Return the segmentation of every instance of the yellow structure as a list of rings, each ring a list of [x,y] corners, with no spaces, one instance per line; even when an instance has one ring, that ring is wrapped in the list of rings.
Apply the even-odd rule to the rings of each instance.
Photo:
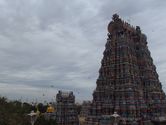
[[[47,113],[51,113],[55,112],[54,106],[53,108],[50,104],[47,108],[47,112],[46,110]]]

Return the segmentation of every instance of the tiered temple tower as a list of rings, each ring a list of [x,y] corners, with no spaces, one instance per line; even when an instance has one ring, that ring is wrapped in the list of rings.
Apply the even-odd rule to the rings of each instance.
[[[56,97],[57,104],[56,107],[57,111],[56,112],[56,116],[57,124],[60,125],[79,125],[78,114],[76,109],[75,100],[75,95],[74,97],[73,92],[65,92],[59,91]]]
[[[137,123],[138,125],[147,124],[151,123],[151,121],[158,121],[165,120],[166,105],[166,101],[165,94],[162,89],[162,87],[157,74],[155,65],[153,64],[153,60],[147,46],[147,39],[145,35],[141,31],[139,26],[134,27],[119,18],[118,14],[114,14],[112,20],[108,26],[108,35],[107,42],[105,46],[105,50],[103,53],[103,58],[101,62],[101,67],[99,71],[99,76],[96,83],[98,85],[93,93],[93,99],[90,110],[90,115],[86,119],[88,125],[98,125],[102,116],[107,115],[111,115],[116,111],[121,117],[121,124],[128,125],[132,125]]]

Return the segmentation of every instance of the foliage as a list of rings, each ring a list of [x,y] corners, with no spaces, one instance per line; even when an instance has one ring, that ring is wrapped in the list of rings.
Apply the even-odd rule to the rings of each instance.
[[[4,97],[0,97],[0,125],[30,125],[30,121],[29,123],[30,118],[26,115],[32,110],[36,108],[31,105],[27,103],[22,103],[19,101],[12,101],[6,100],[8,99]],[[55,120],[45,120],[43,116],[39,117],[35,124],[36,125],[56,125],[55,122],[56,124]],[[42,104],[41,102],[38,106],[39,111],[44,112],[45,112],[47,107]]]
[[[46,112],[48,106],[46,105],[41,104],[43,103],[39,103],[37,107],[38,107],[38,110],[42,113]]]
[[[53,119],[47,120],[43,117],[45,116],[40,116],[35,123],[35,125],[57,125],[56,122],[56,120],[51,120]]]
[[[30,125],[26,115],[26,113],[30,111],[31,109],[31,105],[30,105],[27,103],[22,103],[19,101],[8,101],[7,98],[3,97],[0,97],[0,125]]]

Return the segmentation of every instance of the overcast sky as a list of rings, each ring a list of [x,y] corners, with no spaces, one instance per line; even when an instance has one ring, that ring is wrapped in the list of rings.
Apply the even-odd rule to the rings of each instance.
[[[90,99],[92,98],[92,93],[96,86],[96,80],[98,76],[98,71],[100,67],[100,62],[102,58],[107,36],[107,25],[111,20],[112,14],[117,13],[125,20],[134,25],[139,25],[148,38],[148,45],[155,65],[156,65],[160,80],[162,83],[164,91],[166,92],[166,42],[165,38],[166,34],[166,0],[0,0],[0,96],[6,96],[11,99],[37,100],[35,99],[41,100],[49,100],[53,99],[59,89],[62,90],[73,90],[77,100]]]

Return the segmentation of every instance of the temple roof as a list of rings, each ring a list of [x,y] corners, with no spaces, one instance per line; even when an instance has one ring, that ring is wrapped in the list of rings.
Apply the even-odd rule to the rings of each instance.
[[[108,25],[108,32],[111,33],[114,31],[115,31],[115,29],[119,30],[117,29],[123,29],[127,30],[131,32],[134,32],[135,33],[139,31],[141,34],[141,30],[139,26],[134,27],[134,26],[131,25],[127,22],[121,19],[118,14],[113,14],[112,19],[112,20]]]

